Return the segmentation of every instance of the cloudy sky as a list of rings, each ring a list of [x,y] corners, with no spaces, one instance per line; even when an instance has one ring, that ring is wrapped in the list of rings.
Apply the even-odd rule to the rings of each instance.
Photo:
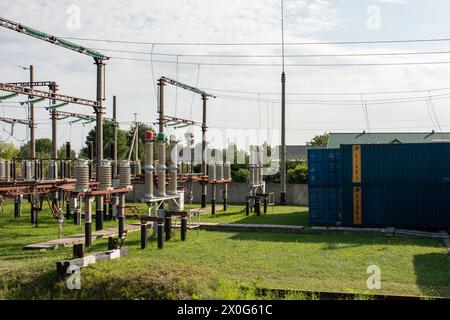
[[[280,0],[241,1],[237,0],[95,1],[78,1],[0,0],[0,16],[61,37],[99,39],[139,42],[135,44],[116,42],[73,40],[88,47],[99,49],[113,58],[106,65],[106,114],[111,117],[112,95],[118,95],[121,127],[127,128],[137,112],[140,121],[150,123],[157,121],[154,79],[165,76],[202,88],[219,96],[209,102],[208,121],[213,142],[217,147],[237,139],[243,147],[243,136],[249,136],[252,143],[268,140],[272,144],[279,144],[280,112],[280,45],[199,45],[204,44],[279,43],[281,39]],[[287,144],[300,144],[325,131],[341,132],[368,131],[425,131],[450,129],[450,110],[447,106],[450,90],[425,91],[449,87],[450,64],[435,64],[349,66],[349,64],[370,64],[449,61],[450,41],[364,44],[328,44],[335,42],[449,38],[450,22],[447,18],[450,4],[443,0],[422,1],[416,0],[285,0],[285,11],[287,94]],[[52,80],[60,84],[60,93],[95,99],[95,66],[90,58],[5,29],[0,29],[0,82],[28,81],[28,72],[18,67],[34,64],[36,80]],[[181,90],[167,87],[167,113],[194,120],[201,120],[201,99]],[[60,142],[71,139],[77,149],[84,143],[83,137],[93,125],[70,124],[67,120],[61,123]],[[50,137],[50,125],[44,102],[37,106],[37,137]],[[26,111],[16,103],[20,98],[0,104],[1,116],[23,118]],[[15,127],[13,137],[9,137],[11,126],[2,126],[0,138],[21,144],[27,133],[23,128]],[[408,53],[412,52],[442,52],[439,54],[357,56],[353,54]],[[89,114],[93,111],[86,107],[68,106],[66,110]],[[425,90],[421,92],[370,94],[376,92],[393,92]],[[166,43],[194,43],[198,45],[170,45]],[[201,137],[197,129],[192,129],[198,141]],[[186,129],[179,129],[175,132],[181,136]],[[433,104],[426,103],[430,93]],[[216,55],[235,55],[228,58]],[[354,56],[329,56],[347,54]]]

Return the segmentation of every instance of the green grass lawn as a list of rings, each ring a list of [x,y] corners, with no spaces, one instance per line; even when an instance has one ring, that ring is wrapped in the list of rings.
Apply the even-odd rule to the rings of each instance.
[[[200,222],[227,223],[259,224],[297,225],[308,226],[308,208],[299,206],[269,206],[267,214],[263,214],[263,208],[261,205],[261,216],[258,217],[253,211],[248,217],[245,213],[245,205],[230,205],[227,211],[223,211],[223,205],[216,205],[216,213],[213,217],[212,213],[204,214],[200,217]],[[146,208],[146,204],[133,204],[141,207],[141,212],[145,212]],[[199,204],[193,204],[191,208],[199,208]],[[189,205],[185,205],[185,210],[189,210]],[[193,218],[193,222],[198,222],[197,218]]]
[[[431,239],[391,238],[379,236],[330,235],[234,232],[188,231],[188,242],[180,242],[178,229],[174,239],[165,243],[164,250],[157,250],[155,239],[150,240],[147,250],[140,250],[140,232],[129,234],[124,244],[130,249],[129,255],[118,260],[96,264],[82,270],[82,289],[73,291],[67,289],[64,282],[56,281],[55,270],[56,261],[71,257],[71,248],[63,248],[55,251],[31,252],[21,250],[24,245],[55,238],[57,233],[56,224],[47,212],[41,214],[39,228],[34,228],[29,222],[29,214],[25,209],[21,220],[12,219],[12,205],[7,205],[0,219],[0,298],[48,298],[57,299],[76,298],[81,299],[104,298],[127,299],[167,298],[171,299],[186,298],[255,298],[253,292],[240,290],[240,286],[323,291],[366,292],[367,266],[378,265],[381,269],[382,289],[372,293],[443,296],[450,297],[450,263],[447,259],[446,251],[440,241]],[[204,221],[217,221],[236,222],[257,217],[245,217],[238,206],[230,209],[226,216],[203,217]],[[272,213],[280,217],[291,215],[306,216],[305,208],[287,207],[285,213]],[[83,233],[83,227],[66,222],[63,229],[65,234]],[[107,239],[95,241],[90,251],[106,250]],[[116,226],[115,222],[107,222],[105,227]],[[293,221],[286,218],[281,221]]]

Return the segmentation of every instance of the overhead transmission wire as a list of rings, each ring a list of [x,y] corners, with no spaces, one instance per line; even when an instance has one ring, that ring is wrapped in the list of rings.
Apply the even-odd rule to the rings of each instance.
[[[177,117],[178,99],[178,86],[175,86],[175,117]],[[179,56],[177,56],[176,59],[176,82],[179,82]],[[175,129],[176,131],[176,126]]]
[[[398,66],[421,65],[435,65],[450,64],[450,61],[422,61],[420,62],[403,62],[381,63],[331,63],[303,64],[297,63],[285,64],[286,67],[359,67],[382,66]],[[199,64],[203,66],[233,66],[256,67],[282,67],[284,64],[270,63],[221,63],[203,62],[193,61],[191,62],[183,61],[178,64],[185,65],[195,65]],[[171,64],[176,64],[176,61],[159,60],[124,57],[111,56],[110,58],[116,60],[124,60],[140,62],[149,62]]]
[[[433,115],[438,129],[441,133],[442,131],[442,130],[436,110],[434,106],[433,99],[432,101],[431,93],[429,93],[429,104]]]
[[[197,93],[193,92],[190,106],[190,113],[189,120],[193,121],[192,120],[193,112],[193,107],[194,101],[196,94]],[[199,84],[200,70],[200,65],[197,65],[197,77],[195,86],[197,89]],[[189,126],[189,131],[191,134],[192,127],[194,126],[190,125],[192,126]]]
[[[154,72],[153,58],[153,54],[155,45],[154,43],[151,48],[151,72],[153,85],[155,92],[155,97],[157,106],[159,106],[158,93]]]
[[[365,95],[394,94],[411,93],[427,93],[430,91],[443,91],[450,90],[450,87],[443,88],[430,89],[416,90],[391,91],[366,92],[362,92]],[[286,93],[286,95],[317,95],[321,96],[344,95],[351,95],[360,96],[361,92],[302,92],[294,93]],[[259,92],[245,91],[235,90],[231,89],[209,88],[200,88],[208,91],[218,91],[225,92],[238,93],[252,95],[256,94]],[[279,95],[279,92],[264,92],[261,94],[268,95]]]
[[[142,45],[151,45],[153,44],[163,46],[279,46],[282,44],[278,42],[238,42],[233,43],[205,42],[156,42],[132,41],[118,40],[94,38],[70,37],[61,37],[65,39],[72,40],[98,42],[131,44]],[[414,39],[392,40],[383,40],[361,41],[340,41],[306,42],[286,42],[285,45],[345,45],[368,44],[380,44],[401,43],[446,42],[450,41],[450,38],[431,38],[427,39]]]
[[[409,52],[402,52],[368,53],[347,53],[325,54],[285,54],[285,58],[303,58],[326,57],[363,57],[370,56],[398,56],[421,55],[431,55],[450,54],[450,51],[413,51]],[[176,56],[185,57],[198,57],[221,58],[280,58],[280,54],[234,54],[212,53],[207,54],[183,53],[178,53],[154,52],[152,56],[178,57]],[[149,53],[144,51],[125,50],[101,48],[102,49],[92,48],[96,50],[123,53],[149,55]]]
[[[353,99],[351,100],[339,100],[307,99],[288,99],[285,103],[296,104],[318,105],[349,106],[360,106],[362,101]],[[369,100],[365,99],[366,102],[372,105],[378,105],[395,103],[416,102],[424,101],[429,99],[428,95],[426,96],[421,96],[401,97],[378,99],[371,99]],[[217,97],[230,100],[245,101],[257,101],[257,99],[251,97],[247,97],[227,95],[217,95]],[[432,95],[433,99],[446,99],[450,98],[450,93],[446,93],[444,94],[437,94],[433,96]],[[279,103],[281,100],[273,99],[261,99],[264,101],[271,101]]]

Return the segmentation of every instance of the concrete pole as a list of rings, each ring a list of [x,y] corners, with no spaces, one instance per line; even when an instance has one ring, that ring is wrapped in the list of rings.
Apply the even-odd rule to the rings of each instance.
[[[113,95],[113,118],[114,122],[113,129],[113,137],[114,141],[113,154],[113,178],[117,176],[118,172],[117,167],[118,169],[118,162],[117,164],[118,156],[118,132],[117,111],[117,97]]]
[[[30,111],[30,156],[33,160],[36,156],[35,151],[35,114],[34,103],[30,103],[29,105]],[[29,68],[30,72],[30,88],[33,92],[34,88],[34,66],[32,65],[31,64]],[[35,97],[31,96],[28,98],[32,99]]]
[[[137,113],[135,113],[135,121],[136,127],[135,129],[137,133],[136,132],[135,150],[135,168],[137,168],[137,163],[139,160],[139,154],[138,156],[139,150],[139,125],[137,121]],[[135,172],[136,175],[139,173]]]
[[[55,113],[57,111],[54,109],[52,109],[51,112],[52,133],[52,158],[56,159],[57,157],[57,148],[58,142],[57,137],[57,117]],[[54,94],[58,93],[57,92],[57,87],[55,82],[52,82],[51,86],[50,87],[50,91]],[[56,104],[56,100],[52,100],[52,104]]]
[[[281,114],[281,148],[280,152],[281,168],[281,183],[280,202],[281,206],[286,204],[286,114],[285,95],[285,91],[286,77],[285,72],[283,72],[281,82],[282,80],[282,91]]]
[[[166,188],[165,184],[166,176],[166,156],[164,128],[164,86],[166,85],[164,80],[160,79],[158,82],[159,90],[159,133],[157,141],[158,147],[158,164],[157,168],[158,178],[158,196],[162,197],[166,196]]]
[[[96,113],[96,178],[98,182],[99,175],[100,163],[103,158],[103,102],[105,98],[104,95],[104,83],[105,65],[102,59],[95,58],[95,62],[97,69],[97,100],[99,104],[95,111]],[[103,204],[104,200],[102,195],[98,195],[96,198],[96,230],[103,230]]]
[[[202,95],[203,105],[203,110],[202,131],[202,159],[201,170],[202,174],[206,176],[207,174],[206,157],[205,152],[206,154],[206,142],[207,120],[207,97],[204,95]],[[201,205],[202,208],[206,208],[207,189],[207,185],[203,184],[202,186]]]

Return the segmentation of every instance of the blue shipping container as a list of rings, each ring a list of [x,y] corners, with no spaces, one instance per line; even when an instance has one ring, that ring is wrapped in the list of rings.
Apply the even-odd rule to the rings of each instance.
[[[396,144],[360,145],[360,182],[353,181],[354,169],[353,157],[354,153],[352,145],[345,145],[341,147],[342,155],[342,217],[344,226],[377,227],[392,227],[418,229],[450,229],[450,143],[430,143],[428,144]],[[357,220],[361,216],[361,223]]]
[[[340,149],[310,149],[308,152],[308,181],[309,203],[309,223],[312,225],[335,225],[341,212],[341,162]]]

